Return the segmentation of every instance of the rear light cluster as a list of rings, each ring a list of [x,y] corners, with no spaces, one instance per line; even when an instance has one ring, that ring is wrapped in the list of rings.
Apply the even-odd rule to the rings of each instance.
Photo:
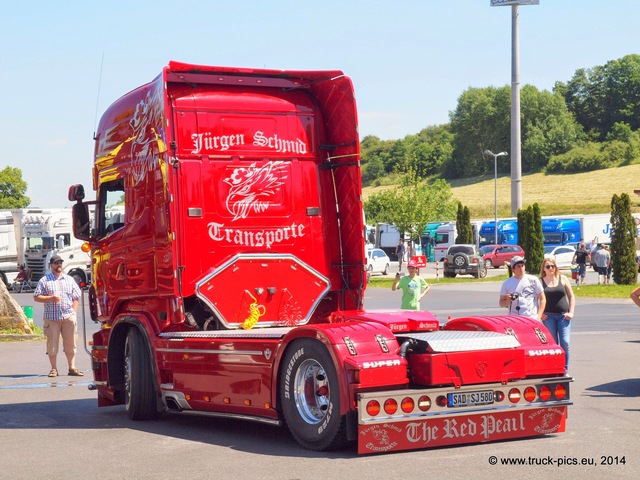
[[[439,393],[432,396],[427,395],[398,397],[390,397],[386,399],[371,399],[366,404],[366,414],[371,417],[411,414],[418,414],[429,412],[434,406],[443,409],[448,409],[448,400],[446,394]],[[562,383],[557,384],[521,387],[513,387],[504,391],[496,389],[493,393],[493,405],[504,402],[508,402],[512,404],[527,403],[535,403],[568,400],[568,386]]]
[[[397,413],[399,409],[405,414],[425,412],[429,411],[432,404],[431,399],[428,395],[423,395],[416,400],[411,397],[403,397],[399,404],[396,399],[390,398],[384,401],[383,405],[384,413],[387,415],[393,415]],[[368,415],[374,417],[381,413],[381,403],[377,400],[370,400],[366,405],[366,410]]]

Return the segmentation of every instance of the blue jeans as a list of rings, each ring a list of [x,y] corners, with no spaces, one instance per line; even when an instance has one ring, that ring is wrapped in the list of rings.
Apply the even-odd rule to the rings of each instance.
[[[565,370],[568,370],[569,360],[569,345],[570,339],[571,321],[564,318],[564,314],[556,313],[545,313],[547,319],[543,320],[543,323],[549,331],[556,342],[558,344],[562,347],[566,355],[566,361]]]

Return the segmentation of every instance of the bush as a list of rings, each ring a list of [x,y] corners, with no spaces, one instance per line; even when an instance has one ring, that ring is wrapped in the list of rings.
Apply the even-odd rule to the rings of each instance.
[[[608,168],[614,165],[611,160],[611,156],[615,154],[615,150],[609,153],[609,155],[603,153],[600,149],[598,144],[589,142],[584,146],[574,148],[564,154],[553,156],[548,163],[546,171],[549,173],[571,173],[591,171],[595,170]]]

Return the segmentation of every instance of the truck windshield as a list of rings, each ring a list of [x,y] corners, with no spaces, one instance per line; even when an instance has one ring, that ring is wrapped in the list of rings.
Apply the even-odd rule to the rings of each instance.
[[[54,241],[53,237],[27,237],[26,241],[27,243],[27,249],[32,250],[49,250],[54,247]]]

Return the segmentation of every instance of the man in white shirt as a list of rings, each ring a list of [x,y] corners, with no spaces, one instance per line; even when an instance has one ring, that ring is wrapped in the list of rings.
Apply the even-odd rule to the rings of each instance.
[[[513,275],[503,282],[500,293],[499,306],[509,308],[509,314],[513,314],[527,316],[541,321],[541,316],[544,311],[546,300],[542,285],[538,278],[532,275],[525,273],[525,264],[526,260],[521,256],[514,256],[511,261],[511,268]]]

